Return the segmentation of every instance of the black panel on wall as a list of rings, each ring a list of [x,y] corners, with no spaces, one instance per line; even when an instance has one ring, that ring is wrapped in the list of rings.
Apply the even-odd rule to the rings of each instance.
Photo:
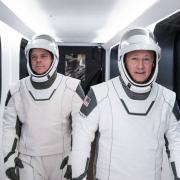
[[[118,59],[118,45],[116,46],[111,49],[110,56],[110,79],[115,77],[118,76],[119,76],[118,60]]]
[[[27,65],[26,67],[27,60],[26,59],[24,50],[26,45],[27,45],[28,41],[24,39],[21,40],[20,49],[20,55],[19,68],[20,66],[19,71],[19,78],[21,79],[28,76]]]
[[[177,99],[180,106],[180,30],[177,34],[176,38],[175,39],[174,57],[175,63],[174,70],[174,89],[177,95]]]
[[[105,50],[101,47],[95,46],[91,47],[69,46],[61,46],[59,47],[60,57],[60,61],[58,67],[58,72],[59,72],[66,75],[80,79],[81,79],[83,89],[84,89],[85,93],[87,93],[89,89],[90,86],[97,84],[105,80]]]
[[[180,59],[179,52],[180,48],[179,44],[180,44],[179,40],[180,24],[180,12],[177,12],[177,13],[166,19],[157,24],[155,28],[154,33],[159,44],[162,50],[162,55],[161,59],[159,63],[159,72],[157,80],[157,82],[176,92],[178,99],[179,104],[180,102],[180,93],[179,88],[180,84],[179,79],[179,73],[178,75]]]

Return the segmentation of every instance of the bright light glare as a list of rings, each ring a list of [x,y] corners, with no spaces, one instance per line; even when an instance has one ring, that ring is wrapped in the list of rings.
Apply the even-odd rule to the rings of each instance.
[[[97,36],[95,38],[92,42],[93,43],[99,42],[104,43],[108,42],[112,37],[124,28],[126,27],[138,17],[158,0],[135,0],[137,1],[129,0],[117,0],[116,5],[115,3],[114,7],[110,13],[105,25],[101,29],[96,32]],[[10,9],[29,27],[36,33],[46,33],[52,35],[54,38],[56,34],[52,27],[51,23],[50,23],[52,19],[42,10],[38,0],[34,1],[30,0],[13,0],[15,1],[9,0],[0,0]],[[58,41],[62,41],[59,38]]]
[[[46,33],[52,35],[54,35],[55,34],[50,24],[47,23],[49,18],[39,7],[38,1],[34,1],[28,0],[30,1],[20,0],[13,0],[15,1],[9,0],[1,0],[7,7],[19,17],[23,22],[25,24],[29,27],[36,33]]]
[[[124,1],[120,0],[118,2],[112,11],[112,12],[109,17],[109,18],[105,27],[97,32],[97,35],[93,42],[107,42],[116,34],[121,30],[126,27],[137,18],[145,11],[155,3],[159,0],[135,0],[137,1],[128,0]]]

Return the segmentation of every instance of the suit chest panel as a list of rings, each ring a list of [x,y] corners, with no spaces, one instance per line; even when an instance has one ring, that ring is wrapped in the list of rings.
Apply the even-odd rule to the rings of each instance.
[[[25,123],[29,122],[30,123],[35,122],[33,123],[37,122],[37,118],[39,123],[49,119],[60,122],[59,120],[62,119],[62,120],[69,115],[71,107],[71,101],[72,93],[66,87],[64,83],[61,83],[56,89],[53,93],[53,89],[52,91],[52,95],[50,99],[46,100],[41,100],[35,101],[32,96],[31,93],[30,94],[28,90],[24,85],[20,90],[19,97],[20,101],[21,102],[17,103],[17,109],[20,120]]]
[[[127,142],[127,141],[134,142],[133,144],[141,144],[142,146],[146,145],[150,147],[157,147],[160,142],[164,143],[163,139],[167,124],[168,109],[168,105],[164,101],[163,97],[157,95],[152,101],[148,100],[141,100],[139,104],[139,100],[134,100],[130,99],[126,96],[123,96],[123,99],[115,92],[113,88],[109,90],[108,97],[101,103],[100,108],[101,113],[99,131],[100,129],[101,137],[108,138],[108,139],[113,138],[115,145],[117,142],[117,146],[125,145],[131,148],[132,144]]]

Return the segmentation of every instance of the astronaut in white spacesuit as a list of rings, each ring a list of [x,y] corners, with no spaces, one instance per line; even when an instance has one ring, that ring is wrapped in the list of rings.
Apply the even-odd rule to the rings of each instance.
[[[98,85],[92,86],[88,94],[85,98],[79,114],[77,117],[78,127],[73,130],[73,142],[71,158],[72,170],[72,179],[77,180],[86,179],[91,145],[96,131],[98,131],[94,177],[99,180],[161,180],[162,155],[164,144],[164,134],[169,141],[170,159],[176,180],[180,179],[180,120],[179,122],[180,114],[176,101],[175,93],[160,85],[155,82],[158,71],[158,62],[162,51],[156,42],[152,33],[144,28],[135,28],[125,32],[122,37],[119,49],[119,64],[120,76]]]
[[[29,76],[21,80],[16,84],[10,88],[5,106],[5,110],[3,118],[3,147],[6,176],[11,180],[57,180],[64,179],[64,172],[60,168],[62,161],[68,154],[71,148],[71,130],[75,123],[74,119],[78,113],[83,101],[84,94],[79,80],[57,73],[57,67],[59,59],[59,52],[58,47],[54,39],[48,35],[42,35],[36,35],[27,45],[25,49],[25,53],[27,60],[27,65]]]

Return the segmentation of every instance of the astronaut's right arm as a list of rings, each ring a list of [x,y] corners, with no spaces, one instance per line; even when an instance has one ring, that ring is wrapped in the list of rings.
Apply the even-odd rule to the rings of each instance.
[[[92,89],[91,88],[88,94],[85,98],[79,114],[77,115],[76,120],[77,122],[75,127],[73,131],[73,142],[71,158],[72,170],[72,176],[73,180],[82,180],[86,179],[87,172],[89,163],[91,147],[91,143],[95,137],[95,133],[98,128],[99,115],[97,101],[94,93]]]
[[[3,116],[3,152],[5,169],[6,175],[9,179],[13,179],[16,175],[16,167],[19,162],[21,167],[21,163],[18,158],[18,154],[17,147],[19,139],[20,133],[20,121],[18,120],[18,116],[16,110],[14,100],[9,90],[5,105],[5,108]]]

